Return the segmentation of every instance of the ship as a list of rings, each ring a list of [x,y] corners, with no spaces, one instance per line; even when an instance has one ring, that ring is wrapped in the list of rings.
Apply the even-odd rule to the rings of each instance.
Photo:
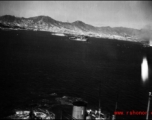
[[[109,120],[106,114],[101,112],[101,109],[97,110],[92,109],[88,108],[87,107],[88,103],[82,99],[78,98],[68,97],[69,96],[65,96],[57,98],[56,99],[58,104],[51,105],[54,106],[50,109],[47,109],[35,107],[33,107],[30,109],[18,109],[13,111],[15,111],[13,115],[8,116],[6,119],[28,119],[26,120],[34,119],[39,120],[37,119],[46,120],[53,120],[57,119],[66,120],[101,120]],[[54,108],[56,109],[53,109]]]
[[[53,120],[57,119],[66,120],[110,120],[110,114],[106,113],[108,112],[103,112],[102,113],[100,104],[101,82],[99,85],[99,103],[98,110],[86,107],[88,106],[88,102],[81,98],[66,96],[61,97],[57,96],[58,95],[54,93],[50,95],[53,95],[52,100],[46,101],[48,100],[41,100],[45,102],[44,104],[49,103],[49,101],[55,101],[51,104],[48,104],[48,108],[44,107],[42,102],[36,104],[35,102],[30,105],[30,110],[16,110],[14,115],[9,116],[8,119],[25,119],[29,120],[31,119],[35,119],[48,120],[46,119]],[[115,120],[114,118],[113,120]],[[54,97],[54,100],[53,99]]]
[[[62,108],[61,113],[60,119],[63,120],[63,119],[66,120],[109,120],[109,116],[108,118],[106,114],[101,112],[101,110],[100,108],[98,112],[98,110],[87,109],[87,102],[83,101],[75,101],[74,103],[73,101],[72,110],[72,114],[68,114],[67,110],[66,112],[65,109]]]
[[[80,41],[87,42],[88,41],[88,37],[83,35],[79,35],[77,36],[70,36],[69,39],[71,40]]]

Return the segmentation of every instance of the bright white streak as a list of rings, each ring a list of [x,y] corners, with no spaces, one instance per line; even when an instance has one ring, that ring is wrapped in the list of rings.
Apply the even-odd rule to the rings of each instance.
[[[143,60],[141,66],[141,76],[144,83],[148,78],[148,63],[146,58],[143,58]]]
[[[152,46],[152,40],[149,41],[149,46]]]

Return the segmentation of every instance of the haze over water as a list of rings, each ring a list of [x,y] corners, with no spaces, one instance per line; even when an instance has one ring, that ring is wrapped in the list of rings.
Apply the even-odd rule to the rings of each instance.
[[[102,110],[107,111],[112,113],[114,111],[116,99],[118,94],[118,110],[127,111],[135,110],[138,111],[146,111],[147,107],[148,93],[151,89],[152,82],[151,81],[151,76],[149,76],[149,80],[145,83],[142,82],[141,77],[141,63],[144,55],[146,56],[149,64],[149,68],[152,67],[151,63],[152,59],[151,55],[152,51],[152,47],[144,47],[139,43],[123,41],[113,40],[94,38],[89,38],[89,42],[84,42],[68,40],[66,37],[50,36],[52,35],[48,32],[20,31],[0,31],[1,38],[2,38],[0,42],[1,46],[1,82],[1,94],[1,111],[5,111],[8,109],[14,109],[18,106],[28,104],[33,99],[37,99],[39,98],[34,98],[33,93],[36,97],[41,93],[47,94],[56,93],[60,95],[67,95],[75,97],[80,97],[88,101],[88,108],[98,108],[98,103],[99,84],[101,84],[100,88],[101,92],[100,97]],[[145,118],[144,116],[136,116],[134,117]],[[152,110],[152,107],[149,108]]]

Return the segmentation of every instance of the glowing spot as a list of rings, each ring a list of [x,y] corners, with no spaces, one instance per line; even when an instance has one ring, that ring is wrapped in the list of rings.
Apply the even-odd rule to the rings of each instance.
[[[143,58],[143,60],[141,66],[141,76],[144,83],[148,78],[148,63],[146,58]]]
[[[149,46],[152,46],[152,40],[149,41]]]

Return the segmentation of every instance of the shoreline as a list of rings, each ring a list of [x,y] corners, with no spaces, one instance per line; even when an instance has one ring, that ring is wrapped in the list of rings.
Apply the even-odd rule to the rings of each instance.
[[[69,33],[57,31],[55,33],[54,31],[42,30],[29,29],[23,28],[25,29],[19,28],[14,28],[16,29],[12,28],[6,28],[0,27],[0,30],[9,31],[13,30],[14,31],[20,30],[23,31],[29,31],[38,32],[36,31],[41,32],[48,32],[52,34],[50,35],[61,36],[61,37],[68,36],[81,36],[81,35],[93,38],[95,38],[107,39],[114,40],[124,41],[133,42],[137,42],[143,44],[144,47],[152,47],[152,45],[150,45],[144,42],[144,40],[142,41],[138,39],[134,39],[128,38],[130,39],[120,36],[118,37],[117,35],[115,38],[115,35],[113,35],[109,36],[111,35],[107,36],[109,35],[105,36],[93,35],[84,34],[76,33]]]

